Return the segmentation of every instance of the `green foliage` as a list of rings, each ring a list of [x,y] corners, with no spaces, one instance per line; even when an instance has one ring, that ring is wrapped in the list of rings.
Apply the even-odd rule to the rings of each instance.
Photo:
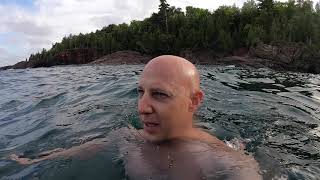
[[[252,26],[251,24],[247,24],[244,29],[245,30],[247,35],[246,39],[246,43],[247,47],[254,46],[259,42],[261,42],[263,37],[265,33],[264,29],[262,27],[258,26]]]
[[[106,55],[121,50],[132,50],[152,55],[167,54],[178,54],[185,49],[198,50],[210,50],[227,53],[239,48],[254,46],[257,42],[271,43],[276,41],[304,43],[316,51],[320,50],[320,2],[316,3],[315,10],[311,0],[290,0],[287,2],[281,2],[270,0],[247,0],[241,9],[234,6],[222,6],[212,12],[205,9],[196,8],[188,6],[184,12],[178,8],[169,5],[166,0],[160,0],[159,11],[153,14],[148,18],[141,21],[133,21],[129,24],[122,23],[118,25],[112,24],[94,32],[86,34],[72,35],[63,38],[61,42],[53,44],[50,50],[43,49],[40,53],[33,54],[29,57],[29,61],[37,61],[41,64],[54,64],[55,57],[61,53],[71,49],[96,49]]]

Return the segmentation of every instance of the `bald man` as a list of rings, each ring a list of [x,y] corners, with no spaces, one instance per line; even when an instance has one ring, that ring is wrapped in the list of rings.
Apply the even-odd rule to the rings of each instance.
[[[203,99],[204,94],[200,87],[200,79],[199,74],[195,66],[190,62],[180,57],[167,55],[152,59],[145,67],[140,78],[138,90],[139,95],[138,104],[138,111],[143,125],[142,136],[149,142],[149,146],[145,145],[142,148],[144,159],[148,161],[138,165],[141,167],[148,167],[148,163],[157,165],[149,170],[155,174],[161,174],[159,170],[165,171],[169,179],[261,179],[257,163],[250,157],[243,154],[243,152],[238,152],[228,147],[221,141],[200,129],[194,127],[193,120],[194,114],[199,107]],[[141,162],[131,157],[127,170],[131,167],[136,167],[135,162]],[[172,161],[168,169],[168,161],[165,156],[170,156]],[[157,151],[152,150],[154,145],[157,145]],[[132,174],[137,170],[132,170]],[[137,177],[141,177],[141,173]]]
[[[186,180],[203,179],[261,179],[258,166],[251,156],[247,156],[241,151],[236,151],[228,147],[221,141],[200,129],[194,127],[193,120],[193,116],[203,100],[204,94],[200,88],[200,81],[199,74],[195,66],[185,59],[175,56],[165,55],[152,59],[145,67],[139,81],[138,91],[139,95],[138,104],[138,110],[141,121],[143,125],[143,130],[137,131],[130,129],[122,129],[118,132],[114,132],[113,134],[125,136],[129,136],[142,141],[144,143],[131,143],[126,141],[120,145],[120,152],[130,152],[124,157],[126,172],[131,179],[182,179]],[[63,149],[59,149],[47,152],[38,159],[31,160],[27,158],[12,155],[11,159],[15,160],[23,164],[28,164],[58,157],[72,156],[90,152],[91,153],[103,150],[108,141],[103,139],[96,139],[87,143],[67,150]]]

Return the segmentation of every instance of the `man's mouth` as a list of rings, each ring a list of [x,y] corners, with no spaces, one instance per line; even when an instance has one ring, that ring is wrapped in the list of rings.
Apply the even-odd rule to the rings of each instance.
[[[154,127],[160,124],[154,123],[146,123],[144,124],[148,127]]]
[[[159,123],[147,122],[142,123],[144,124],[144,129],[147,133],[151,134],[156,133],[159,129],[160,125]]]

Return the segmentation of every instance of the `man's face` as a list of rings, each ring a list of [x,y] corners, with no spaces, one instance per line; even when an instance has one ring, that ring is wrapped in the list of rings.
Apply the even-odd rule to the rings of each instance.
[[[190,95],[190,89],[184,86],[174,78],[167,75],[162,72],[144,72],[139,82],[138,93],[139,91],[138,109],[141,121],[142,121],[146,138],[151,141],[162,141],[167,139],[182,132],[186,123],[186,120],[192,118],[192,113],[188,110],[191,102]]]

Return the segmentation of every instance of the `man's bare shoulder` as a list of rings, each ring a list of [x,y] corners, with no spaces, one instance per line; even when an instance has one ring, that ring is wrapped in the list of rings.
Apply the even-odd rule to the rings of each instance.
[[[197,137],[193,139],[198,140],[209,145],[214,151],[219,151],[233,154],[239,156],[247,157],[251,157],[252,156],[245,155],[244,146],[242,143],[242,147],[239,149],[234,149],[230,147],[224,142],[220,140],[216,137],[203,130],[199,129],[197,129]]]
[[[196,137],[194,137],[194,139],[207,143],[213,145],[226,147],[225,143],[214,136],[208,133],[201,129],[196,129]]]
[[[259,173],[259,165],[256,161],[251,155],[247,155],[243,149],[237,150],[233,149],[225,144],[224,142],[204,131],[200,129],[198,129],[199,136],[199,140],[205,143],[209,144],[212,149],[206,154],[211,154],[211,157],[215,159],[216,158],[218,157],[217,161],[214,162],[219,162],[222,164],[228,169],[228,167],[236,167],[237,171],[234,171],[234,173],[238,179],[261,179],[261,175]]]

